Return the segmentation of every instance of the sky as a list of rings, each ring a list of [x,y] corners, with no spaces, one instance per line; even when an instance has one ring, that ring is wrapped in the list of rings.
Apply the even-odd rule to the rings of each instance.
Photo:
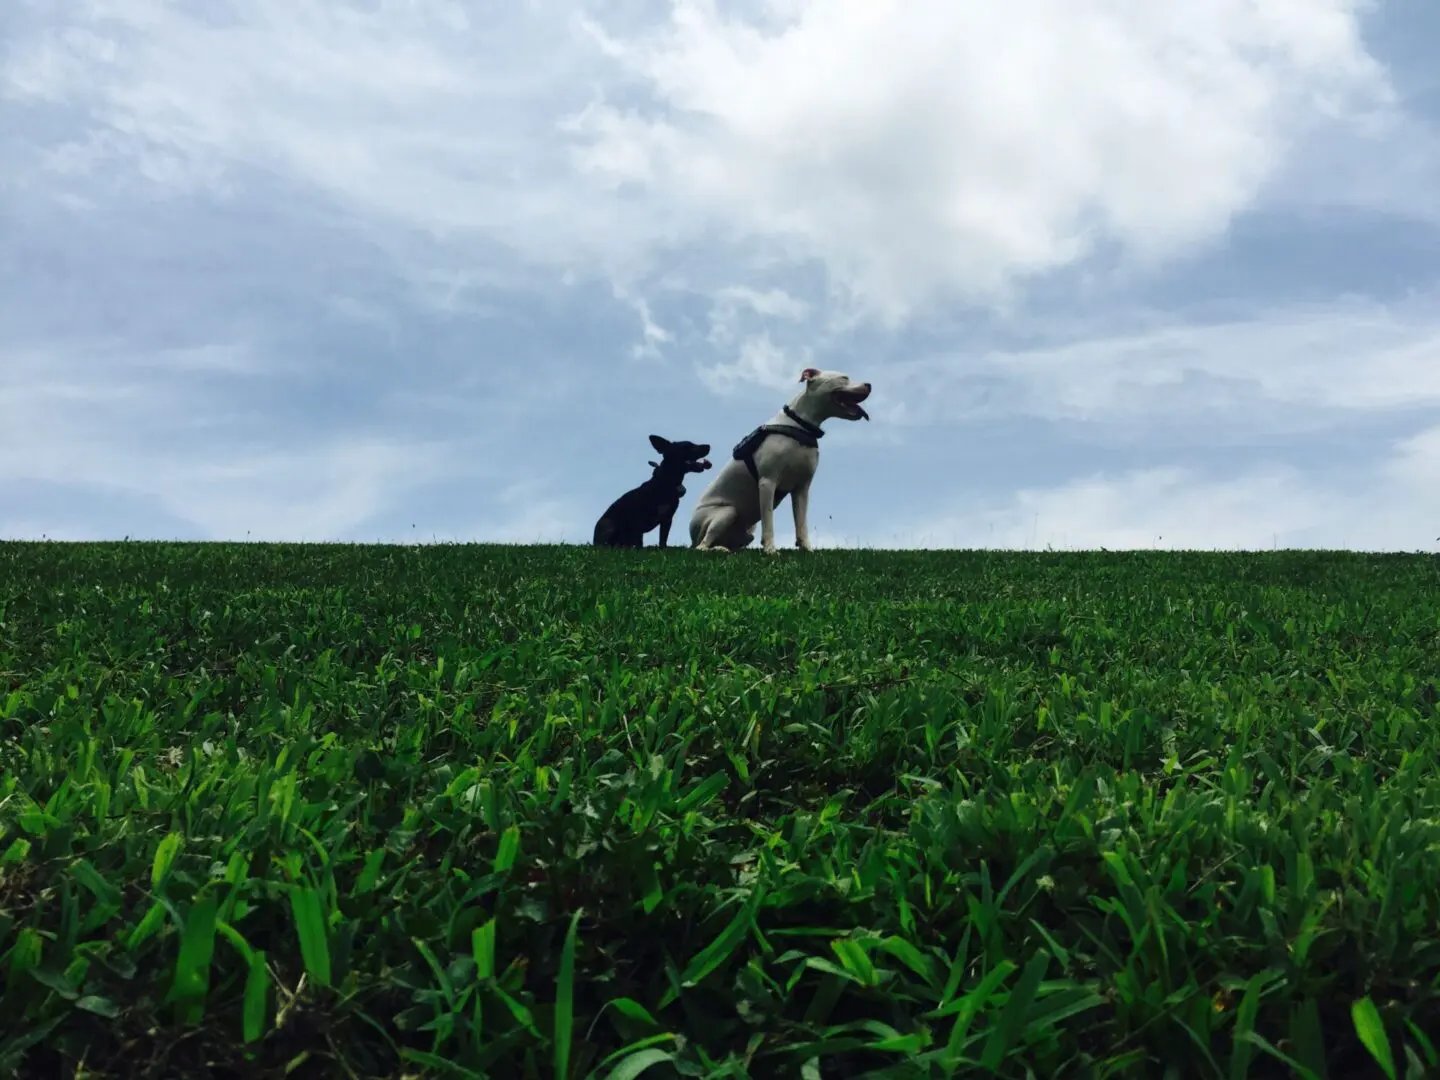
[[[1010,0],[1000,5],[921,0],[6,0],[0,7],[0,538],[586,543],[601,511],[649,474],[650,434],[710,443],[715,463],[792,395],[806,366],[872,382],[869,423],[830,422],[809,509],[816,546],[1440,550],[1440,64],[1440,5],[1431,0]],[[671,538],[686,542],[689,513],[709,475],[691,479]],[[788,504],[776,518],[781,547],[794,543]]]

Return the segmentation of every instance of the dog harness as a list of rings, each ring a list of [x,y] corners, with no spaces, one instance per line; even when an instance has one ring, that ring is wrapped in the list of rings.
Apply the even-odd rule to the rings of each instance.
[[[760,446],[769,435],[784,435],[809,448],[818,448],[818,441],[824,434],[822,429],[799,416],[787,405],[783,407],[783,413],[799,427],[782,424],[761,425],[755,429],[733,448],[733,458],[742,461],[758,485],[759,473],[755,460],[755,454]],[[790,492],[777,490],[775,503],[777,507]]]

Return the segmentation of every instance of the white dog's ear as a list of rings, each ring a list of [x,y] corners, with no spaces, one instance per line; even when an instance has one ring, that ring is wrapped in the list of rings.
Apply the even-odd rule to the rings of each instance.
[[[802,371],[798,382],[807,382],[811,379],[821,375],[820,369],[811,368],[807,368]]]

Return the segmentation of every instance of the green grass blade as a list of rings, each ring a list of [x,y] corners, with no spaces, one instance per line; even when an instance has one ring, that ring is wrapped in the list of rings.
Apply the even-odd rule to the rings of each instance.
[[[331,986],[331,959],[328,938],[319,894],[313,888],[298,886],[290,890],[290,900],[297,937],[305,970],[311,979],[323,986]]]
[[[256,950],[249,958],[244,989],[242,1020],[243,1039],[246,1044],[255,1043],[263,1037],[266,1027],[270,975],[267,968],[265,950]]]
[[[648,1048],[628,1055],[615,1066],[608,1075],[607,1080],[633,1080],[653,1066],[675,1060],[672,1053],[654,1048]]]
[[[997,1071],[1006,1054],[1015,1043],[1025,1026],[1028,1014],[1051,958],[1044,950],[1038,950],[1027,963],[999,1016],[995,1027],[981,1052],[981,1067],[991,1071]]]
[[[1351,1009],[1352,1020],[1357,1036],[1389,1080],[1396,1080],[1396,1070],[1391,1046],[1378,1010],[1371,999],[1367,996],[1354,1002]]]
[[[197,1023],[204,1012],[204,1000],[208,990],[216,933],[218,900],[212,891],[202,895],[190,908],[186,914],[179,955],[176,962],[173,982],[167,1000],[178,1004],[180,1023],[188,1025]]]
[[[152,862],[151,875],[151,887],[154,891],[159,892],[170,873],[183,843],[183,836],[177,832],[171,832],[164,837],[158,846]]]
[[[490,979],[496,972],[496,942],[497,926],[495,918],[491,918],[472,931],[472,956],[476,965],[476,977],[481,980]]]
[[[574,1018],[575,959],[579,921],[583,911],[577,909],[572,916],[562,948],[557,979],[557,990],[554,1026],[554,1055],[555,1075],[558,1080],[569,1080],[574,1034],[573,1028]]]

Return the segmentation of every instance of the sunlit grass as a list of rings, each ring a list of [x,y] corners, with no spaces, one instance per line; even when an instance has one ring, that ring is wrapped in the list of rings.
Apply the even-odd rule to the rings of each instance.
[[[1427,556],[816,552],[779,558],[577,548],[0,544],[0,1074],[115,1076],[640,1076],[1211,1076],[1420,1077],[1440,1069],[1434,1042],[1440,1027],[1440,567]]]

